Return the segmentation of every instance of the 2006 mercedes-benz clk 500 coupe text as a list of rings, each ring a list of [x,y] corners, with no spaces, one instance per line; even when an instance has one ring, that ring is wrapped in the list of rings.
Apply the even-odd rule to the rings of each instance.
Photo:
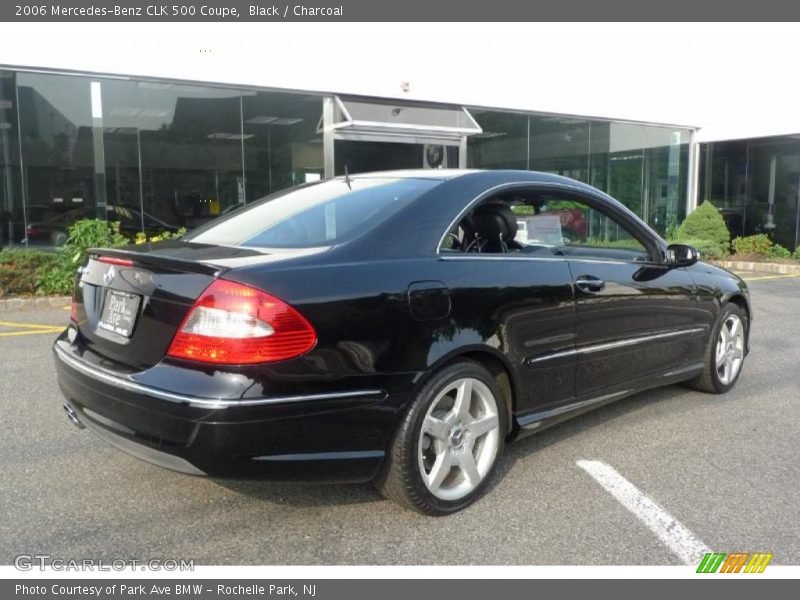
[[[469,505],[483,492],[504,444],[586,410],[646,389],[683,381],[704,392],[723,393],[735,386],[747,351],[752,313],[746,283],[728,271],[700,262],[694,247],[667,243],[622,204],[591,187],[563,177],[535,172],[426,170],[352,175],[297,187],[254,202],[176,240],[144,246],[92,250],[77,279],[70,325],[54,344],[58,379],[70,419],[135,457],[182,472],[217,477],[318,481],[373,481],[386,496],[426,514],[447,514]]]

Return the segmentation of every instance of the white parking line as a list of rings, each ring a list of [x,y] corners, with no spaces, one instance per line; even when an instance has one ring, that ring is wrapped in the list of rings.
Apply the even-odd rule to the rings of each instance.
[[[675,554],[687,565],[695,566],[700,563],[706,553],[712,552],[703,542],[663,508],[636,487],[612,467],[600,461],[579,460],[575,463],[590,475],[625,507],[636,516]]]

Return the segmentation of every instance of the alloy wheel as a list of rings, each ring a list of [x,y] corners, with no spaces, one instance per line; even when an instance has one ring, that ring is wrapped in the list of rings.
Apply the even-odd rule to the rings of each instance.
[[[487,476],[495,462],[500,444],[500,425],[497,401],[488,387],[480,380],[473,378],[463,378],[451,382],[442,389],[431,404],[423,420],[418,443],[418,465],[423,480],[428,490],[439,499],[451,501],[461,499],[476,489]]]
[[[730,314],[725,320],[720,330],[715,353],[715,366],[720,383],[727,386],[736,379],[743,362],[744,354],[744,327],[740,318],[735,314]]]

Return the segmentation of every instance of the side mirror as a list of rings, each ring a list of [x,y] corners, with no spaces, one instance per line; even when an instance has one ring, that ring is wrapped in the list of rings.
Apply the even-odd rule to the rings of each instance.
[[[694,247],[690,245],[677,243],[669,245],[666,250],[666,265],[673,267],[687,267],[696,263],[699,259],[699,251]]]

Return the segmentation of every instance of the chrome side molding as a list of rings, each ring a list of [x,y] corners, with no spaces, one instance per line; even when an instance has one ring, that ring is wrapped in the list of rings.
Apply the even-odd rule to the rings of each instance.
[[[612,342],[604,343],[537,356],[525,358],[523,362],[528,366],[547,361],[552,359],[578,355],[591,354],[599,352],[632,346],[651,341],[682,336],[690,336],[706,331],[701,327],[690,328],[674,331],[629,338]]]

